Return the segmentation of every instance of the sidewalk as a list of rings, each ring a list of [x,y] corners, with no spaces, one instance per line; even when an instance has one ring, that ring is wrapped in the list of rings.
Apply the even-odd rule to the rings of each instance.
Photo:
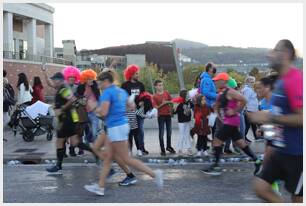
[[[11,160],[18,160],[25,164],[37,164],[42,163],[46,160],[56,160],[56,149],[55,145],[56,137],[53,137],[52,141],[46,141],[46,135],[39,136],[35,138],[33,142],[25,142],[19,133],[15,137],[10,129],[11,128],[5,128],[4,132],[4,136],[8,141],[3,143],[3,153],[4,163],[5,163]],[[149,155],[136,158],[142,159],[144,161],[148,161],[153,158],[164,159],[178,159],[177,155],[170,155],[168,152],[166,157],[161,157],[158,136],[158,130],[156,118],[151,120],[145,120],[145,148],[149,151]],[[64,160],[65,162],[78,163],[82,163],[86,160],[89,162],[94,162],[94,158],[90,153],[86,152],[85,155],[80,156],[76,157],[69,157]],[[179,134],[177,127],[177,121],[175,117],[172,122],[172,146],[176,151]],[[263,153],[264,149],[265,142],[253,142],[250,147],[257,153]],[[133,150],[133,156],[136,156],[136,149],[134,145]],[[196,136],[194,142],[194,152],[196,153],[195,145],[196,143]],[[194,157],[187,157],[187,156],[183,159],[194,159]],[[166,144],[166,135],[165,133],[164,138]],[[253,139],[252,135],[248,135],[252,137],[251,139]],[[235,156],[234,154],[229,157]]]

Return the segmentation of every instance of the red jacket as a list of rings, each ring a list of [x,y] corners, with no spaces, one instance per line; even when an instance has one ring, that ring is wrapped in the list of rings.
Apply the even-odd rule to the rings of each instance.
[[[33,104],[39,100],[40,101],[44,102],[45,100],[43,93],[43,87],[41,86],[34,86],[33,88],[33,92],[32,96],[33,96],[32,100],[32,104]]]
[[[194,110],[194,114],[195,122],[194,129],[193,129],[196,134],[201,135],[206,135],[210,134],[210,129],[208,125],[208,115],[210,114],[210,110],[206,105],[201,107],[197,105],[196,104]]]

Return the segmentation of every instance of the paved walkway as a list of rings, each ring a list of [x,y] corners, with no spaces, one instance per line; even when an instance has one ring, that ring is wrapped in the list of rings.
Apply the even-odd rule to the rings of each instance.
[[[26,163],[40,163],[45,160],[56,159],[56,155],[55,142],[56,138],[54,137],[52,141],[46,141],[46,135],[39,136],[35,138],[33,142],[25,142],[22,138],[20,134],[14,136],[12,131],[7,127],[4,131],[4,136],[8,141],[3,143],[4,162],[11,160],[19,160]],[[158,136],[158,130],[156,118],[151,120],[145,120],[145,148],[151,153],[147,156],[144,156],[140,159],[147,160],[150,158],[160,158],[160,150]],[[172,135],[172,145],[176,150],[179,135],[176,118],[172,122],[173,126]],[[84,160],[89,160],[89,162],[93,161],[92,155],[86,152],[86,154],[82,156],[75,158],[68,158],[64,161],[71,162],[84,162]],[[255,152],[262,153],[264,148],[264,142],[253,142],[251,145]],[[177,155],[171,155],[167,153],[167,156],[164,158],[175,158]],[[133,155],[136,155],[136,149],[134,145],[133,151]],[[195,137],[194,146],[196,143],[196,139]],[[166,142],[166,137],[164,137],[164,138]],[[196,152],[196,149],[193,150]]]

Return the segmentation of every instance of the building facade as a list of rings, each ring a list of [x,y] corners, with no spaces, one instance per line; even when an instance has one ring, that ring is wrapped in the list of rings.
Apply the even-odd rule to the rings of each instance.
[[[26,56],[40,56],[53,57],[54,38],[53,25],[53,17],[54,9],[46,4],[40,3],[3,3],[3,44],[4,58],[11,58],[10,55],[15,55],[14,59],[27,59]]]

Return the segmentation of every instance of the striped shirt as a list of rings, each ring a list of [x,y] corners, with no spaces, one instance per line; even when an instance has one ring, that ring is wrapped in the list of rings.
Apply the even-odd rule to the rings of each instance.
[[[144,109],[145,108],[141,107],[140,108],[135,111],[137,112],[135,112],[137,116],[139,116],[143,118],[146,118],[146,114],[144,113]]]
[[[126,112],[126,116],[127,116],[131,131],[133,129],[137,129],[138,127],[136,115],[135,111],[128,111]]]

